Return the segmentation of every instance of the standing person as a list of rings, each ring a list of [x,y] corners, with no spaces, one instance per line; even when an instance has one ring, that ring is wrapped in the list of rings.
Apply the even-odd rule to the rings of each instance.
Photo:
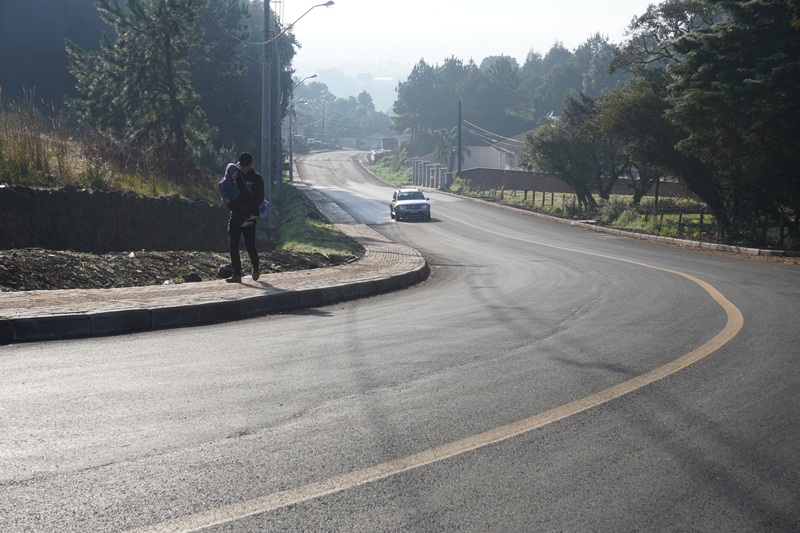
[[[233,275],[225,281],[232,283],[240,283],[242,276],[242,266],[240,254],[240,238],[244,237],[245,246],[252,264],[252,280],[258,280],[260,276],[258,254],[256,250],[255,239],[256,222],[242,227],[241,221],[236,218],[232,210],[228,225],[229,245]],[[239,189],[241,201],[241,210],[245,212],[252,211],[257,212],[260,205],[264,199],[264,184],[262,176],[253,169],[253,158],[250,153],[244,152],[239,156],[238,165],[241,173],[237,183]]]

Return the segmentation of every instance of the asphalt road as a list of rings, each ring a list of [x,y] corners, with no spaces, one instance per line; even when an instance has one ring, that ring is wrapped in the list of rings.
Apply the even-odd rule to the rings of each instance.
[[[421,250],[433,267],[429,281],[400,292],[327,307],[219,325],[105,338],[0,346],[0,531],[120,531],[129,529],[243,531],[800,531],[800,453],[798,339],[800,328],[800,267],[737,257],[690,251],[595,233],[432,192],[433,221],[395,223],[389,216],[390,189],[364,174],[345,152],[311,156],[300,164],[300,175],[376,231]]]

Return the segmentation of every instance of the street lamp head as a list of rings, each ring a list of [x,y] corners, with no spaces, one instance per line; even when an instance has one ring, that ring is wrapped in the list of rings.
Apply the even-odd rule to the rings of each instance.
[[[318,74],[313,74],[302,79],[293,85],[290,90],[292,91],[297,87],[306,81],[306,80],[316,78]]]
[[[331,0],[327,1],[329,2],[324,3],[325,8],[326,7],[329,7],[334,5],[334,2]]]

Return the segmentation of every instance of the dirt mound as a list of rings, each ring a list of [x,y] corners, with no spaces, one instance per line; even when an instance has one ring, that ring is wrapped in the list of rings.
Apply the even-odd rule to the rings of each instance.
[[[229,264],[230,260],[228,254],[182,251],[156,252],[139,251],[98,254],[37,249],[0,250],[0,292],[38,290],[112,288],[214,280],[221,265]],[[354,256],[328,256],[321,254],[306,254],[286,252],[260,253],[261,274],[311,269],[337,265],[353,260]],[[243,251],[244,271],[249,274],[249,260]]]

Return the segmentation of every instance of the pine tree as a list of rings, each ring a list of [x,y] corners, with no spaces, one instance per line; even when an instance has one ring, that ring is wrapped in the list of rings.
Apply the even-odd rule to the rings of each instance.
[[[138,151],[148,156],[180,162],[188,158],[198,158],[213,133],[198,102],[198,96],[192,87],[189,68],[189,54],[203,36],[197,28],[198,6],[193,0],[124,0],[124,6],[117,0],[97,0],[96,5],[101,17],[115,30],[113,39],[104,35],[98,52],[85,51],[69,41],[67,47],[70,58],[70,70],[77,80],[77,87],[83,98],[72,101],[83,124],[99,132],[125,150]]]

